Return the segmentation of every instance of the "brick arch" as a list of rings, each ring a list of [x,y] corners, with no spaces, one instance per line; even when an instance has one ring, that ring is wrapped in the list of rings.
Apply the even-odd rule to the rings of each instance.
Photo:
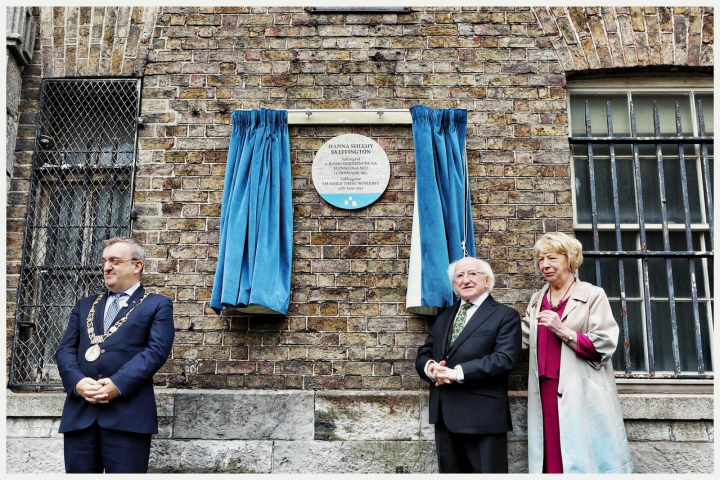
[[[158,7],[40,7],[40,37],[42,56],[42,78],[63,78],[97,76],[142,76],[146,65],[152,34],[157,16]]]
[[[596,70],[615,68],[666,66],[713,67],[713,9],[708,7],[532,7],[545,36],[536,37],[537,46],[545,50],[548,59],[555,57],[565,72]]]

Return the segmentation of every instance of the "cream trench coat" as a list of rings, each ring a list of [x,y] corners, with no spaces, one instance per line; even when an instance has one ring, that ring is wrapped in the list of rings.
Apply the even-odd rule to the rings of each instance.
[[[634,473],[634,468],[624,425],[611,359],[618,342],[619,330],[604,290],[589,283],[577,281],[574,291],[566,306],[561,321],[570,328],[587,336],[601,355],[602,360],[598,363],[579,358],[571,348],[563,343],[561,353],[558,406],[561,443],[561,451],[564,473]],[[523,337],[523,348],[530,348],[528,394],[528,443],[529,473],[542,473],[543,461],[543,421],[539,385],[537,358],[537,316],[540,310],[543,297],[549,287],[548,283],[541,290],[533,295],[522,323]]]

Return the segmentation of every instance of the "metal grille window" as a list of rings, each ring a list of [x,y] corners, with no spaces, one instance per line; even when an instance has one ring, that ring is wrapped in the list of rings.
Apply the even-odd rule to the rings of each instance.
[[[102,271],[98,266],[105,238],[129,235],[140,93],[140,79],[89,79],[55,80],[47,79],[42,82],[35,151],[33,160],[18,298],[18,306],[13,344],[10,381],[11,385],[46,385],[60,383],[53,355],[65,330],[73,306],[78,299],[101,291],[103,287]]]
[[[580,278],[603,287],[607,293],[621,332],[623,347],[612,357],[616,375],[631,378],[712,378],[713,298],[713,221],[712,200],[713,150],[713,98],[711,89],[673,88],[619,88],[570,88],[571,147],[573,156],[575,223],[576,237],[581,241],[586,259],[579,272]]]

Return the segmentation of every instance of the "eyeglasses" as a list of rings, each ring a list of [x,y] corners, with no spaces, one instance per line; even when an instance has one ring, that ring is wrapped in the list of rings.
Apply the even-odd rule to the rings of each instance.
[[[469,271],[464,273],[459,273],[454,276],[455,281],[461,281],[465,277],[470,280],[476,280],[478,279],[480,275],[484,275],[484,272],[473,271]]]
[[[127,259],[123,259],[116,257],[111,257],[107,259],[103,258],[101,258],[99,265],[101,268],[105,268],[105,264],[109,262],[111,265],[116,266],[122,263],[129,261],[138,261],[140,260],[135,258]]]

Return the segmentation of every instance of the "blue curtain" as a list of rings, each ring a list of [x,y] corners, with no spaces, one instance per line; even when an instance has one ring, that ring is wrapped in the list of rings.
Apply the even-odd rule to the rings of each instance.
[[[433,314],[454,302],[454,296],[447,274],[448,264],[464,257],[462,244],[467,221],[467,232],[466,247],[468,255],[475,256],[475,252],[469,188],[465,196],[465,147],[467,124],[467,111],[458,109],[432,109],[422,105],[411,108],[416,170],[416,192],[409,280],[406,308],[413,313]]]
[[[218,262],[210,305],[216,312],[229,308],[235,308],[254,313],[275,313],[286,314],[289,305],[292,246],[292,200],[287,111],[262,109],[250,111],[234,111],[232,115],[232,131],[227,162],[222,203]]]

